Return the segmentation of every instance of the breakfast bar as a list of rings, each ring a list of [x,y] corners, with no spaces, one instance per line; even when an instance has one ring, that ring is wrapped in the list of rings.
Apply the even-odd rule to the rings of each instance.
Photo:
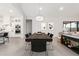
[[[65,45],[66,46],[79,54],[79,35],[75,34],[62,34],[61,37],[61,43]]]

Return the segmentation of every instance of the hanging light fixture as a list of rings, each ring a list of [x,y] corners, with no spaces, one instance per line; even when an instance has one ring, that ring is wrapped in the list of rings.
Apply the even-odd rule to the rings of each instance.
[[[36,16],[36,20],[39,21],[43,21],[44,20],[43,16]]]
[[[39,12],[37,17],[36,15],[36,20],[39,21],[43,21],[44,19],[45,18],[41,15],[42,7],[39,7]]]

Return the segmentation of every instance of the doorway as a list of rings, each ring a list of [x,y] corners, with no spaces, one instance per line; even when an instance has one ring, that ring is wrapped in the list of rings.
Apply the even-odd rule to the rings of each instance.
[[[26,20],[26,33],[32,33],[32,20]]]

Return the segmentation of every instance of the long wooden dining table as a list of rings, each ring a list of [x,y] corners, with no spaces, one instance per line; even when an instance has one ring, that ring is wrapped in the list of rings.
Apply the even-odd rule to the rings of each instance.
[[[46,44],[47,46],[46,42],[51,42],[52,40],[53,39],[46,34],[44,33],[36,33],[34,34],[33,34],[26,39],[27,42],[31,42],[31,50],[37,52],[47,51],[46,50]]]

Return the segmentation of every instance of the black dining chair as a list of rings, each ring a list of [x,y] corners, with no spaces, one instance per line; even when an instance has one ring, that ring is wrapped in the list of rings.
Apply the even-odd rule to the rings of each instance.
[[[28,48],[30,44],[31,46],[31,44],[27,39],[30,35],[28,34],[30,33],[26,34],[25,35],[26,38],[25,39],[26,44],[25,49],[26,51]]]
[[[53,36],[53,34],[50,34],[51,39]]]
[[[46,34],[49,36],[50,36],[50,33]]]
[[[29,34],[25,34],[25,37],[28,38],[29,36]]]
[[[25,39],[26,43],[28,41],[26,40],[29,36],[29,34],[25,34]]]
[[[29,37],[31,34],[32,33],[29,33]]]
[[[7,32],[3,34],[5,35],[3,37],[8,39],[9,42],[8,32],[7,34]]]
[[[30,35],[31,37],[31,33],[27,33],[29,34],[25,34],[25,38],[26,36],[25,41],[28,41],[26,40]]]
[[[51,42],[47,42],[47,43],[48,47],[47,45],[48,49],[53,49],[53,45],[52,44],[53,38],[53,34],[49,33],[51,34],[49,35],[52,39],[52,40]],[[50,47],[49,48],[49,46],[50,46]]]
[[[46,41],[44,40],[40,40],[36,39],[38,40],[32,40],[31,43],[31,49],[32,51],[39,52],[46,51]]]
[[[47,49],[46,45],[46,41],[41,39],[40,40],[38,39],[34,40],[32,40],[31,43],[31,54],[32,56],[32,52],[41,52],[45,51],[45,55],[47,56],[48,55],[48,51],[45,49]]]

